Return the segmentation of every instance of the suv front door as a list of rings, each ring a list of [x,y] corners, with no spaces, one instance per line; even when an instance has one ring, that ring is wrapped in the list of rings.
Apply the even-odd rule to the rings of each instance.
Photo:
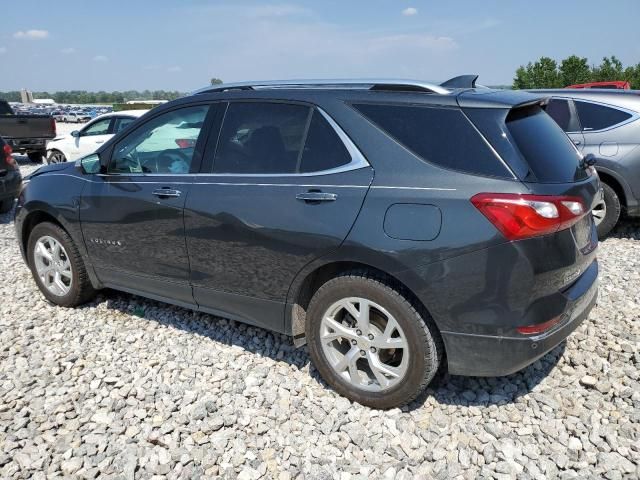
[[[105,285],[187,305],[194,304],[189,281],[189,263],[185,244],[183,212],[185,201],[191,187],[191,172],[198,170],[205,136],[209,104],[177,108],[152,117],[114,145],[106,173],[93,175],[83,194],[80,218],[88,251],[99,278]]]
[[[301,104],[261,101],[257,102],[231,102],[226,108],[219,135],[211,135],[201,174],[194,183],[185,207],[186,238],[190,257],[194,297],[201,309],[283,332],[286,295],[295,275],[309,262],[339,247],[355,221],[373,177],[373,170],[337,124],[319,109]]]

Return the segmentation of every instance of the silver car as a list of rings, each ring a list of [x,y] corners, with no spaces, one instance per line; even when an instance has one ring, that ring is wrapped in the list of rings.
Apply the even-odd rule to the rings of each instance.
[[[532,90],[532,92],[551,95],[546,111],[564,130],[583,154],[593,154],[597,159],[595,166],[603,185],[603,199],[593,212],[600,239],[606,236],[617,223],[621,214],[625,213],[629,216],[640,216],[640,91],[635,90],[579,89],[554,89],[552,90]]]

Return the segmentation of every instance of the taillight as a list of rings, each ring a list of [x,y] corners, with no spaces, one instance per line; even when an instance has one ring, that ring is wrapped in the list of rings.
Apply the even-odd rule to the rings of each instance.
[[[539,334],[544,332],[550,329],[559,323],[563,316],[557,316],[546,322],[534,325],[529,326],[517,327],[516,330],[520,333],[526,335],[530,335]]]
[[[3,152],[5,157],[5,161],[9,167],[11,167],[15,169],[17,168],[17,164],[15,160],[12,155],[12,149],[10,145],[6,144],[5,144],[3,148]]]
[[[57,134],[57,125],[54,117],[51,117],[51,127],[53,132],[54,138]]]
[[[516,240],[553,233],[568,228],[580,220],[587,213],[583,200],[578,197],[520,194],[480,193],[471,198],[471,202],[508,240]]]

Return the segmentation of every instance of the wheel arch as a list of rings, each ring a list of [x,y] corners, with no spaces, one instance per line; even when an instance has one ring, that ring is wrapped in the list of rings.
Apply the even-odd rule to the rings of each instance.
[[[614,174],[607,170],[607,171],[598,169],[598,174],[602,183],[604,183],[610,186],[618,196],[620,200],[621,206],[626,209],[627,207],[627,194],[625,186],[621,180]]]
[[[363,272],[381,280],[388,285],[397,289],[408,299],[421,314],[432,318],[428,308],[406,281],[401,281],[398,276],[391,273],[385,268],[381,268],[362,261],[344,260],[334,260],[318,265],[298,276],[291,288],[287,300],[287,306],[285,322],[285,331],[292,335],[296,346],[301,346],[306,343],[305,334],[306,311],[313,294],[326,282],[346,272]],[[436,322],[434,322],[439,332]]]

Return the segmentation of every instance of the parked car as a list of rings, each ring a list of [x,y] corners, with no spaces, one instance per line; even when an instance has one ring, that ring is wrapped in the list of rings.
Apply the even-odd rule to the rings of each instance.
[[[622,213],[632,217],[640,217],[640,92],[626,90],[571,90],[560,89],[533,91],[543,95],[552,96],[546,111],[565,131],[583,154],[592,154],[598,158],[595,167],[601,179],[603,187],[603,198],[593,211],[600,239],[604,238],[617,223]]]
[[[0,137],[0,215],[9,212],[13,207],[14,201],[17,196],[21,186],[22,179],[18,165],[12,155],[12,150],[10,145],[6,143],[2,137]]]
[[[308,344],[312,361],[329,385],[352,400],[377,408],[395,407],[413,400],[444,366],[454,375],[504,376],[525,367],[564,340],[588,315],[597,297],[597,235],[590,212],[600,189],[598,178],[556,123],[540,108],[545,96],[474,88],[476,78],[465,77],[439,85],[406,81],[310,81],[215,85],[153,109],[77,164],[46,165],[30,176],[18,199],[15,226],[23,256],[45,298],[60,306],[73,307],[89,300],[99,288],[110,287],[289,334],[297,345]],[[157,142],[158,131],[171,143]]]
[[[25,114],[27,115],[15,115],[9,104],[5,100],[0,100],[0,134],[15,153],[26,153],[31,161],[37,162],[41,162],[45,156],[46,148],[46,142],[56,136],[56,127],[55,120],[50,116]]]
[[[595,82],[579,84],[571,85],[564,88],[571,89],[593,89],[591,88],[600,89],[620,89],[627,90],[631,89],[630,82],[626,81],[611,81],[607,82]]]
[[[63,117],[63,121],[69,123],[82,123],[87,122],[91,120],[91,116],[82,112],[66,112]]]
[[[131,110],[122,112],[106,114],[99,117],[88,123],[82,129],[73,131],[69,134],[57,137],[47,144],[47,163],[58,163],[68,161],[74,161],[81,157],[92,153],[108,140],[115,134],[122,130],[140,116],[147,112],[146,110]]]

